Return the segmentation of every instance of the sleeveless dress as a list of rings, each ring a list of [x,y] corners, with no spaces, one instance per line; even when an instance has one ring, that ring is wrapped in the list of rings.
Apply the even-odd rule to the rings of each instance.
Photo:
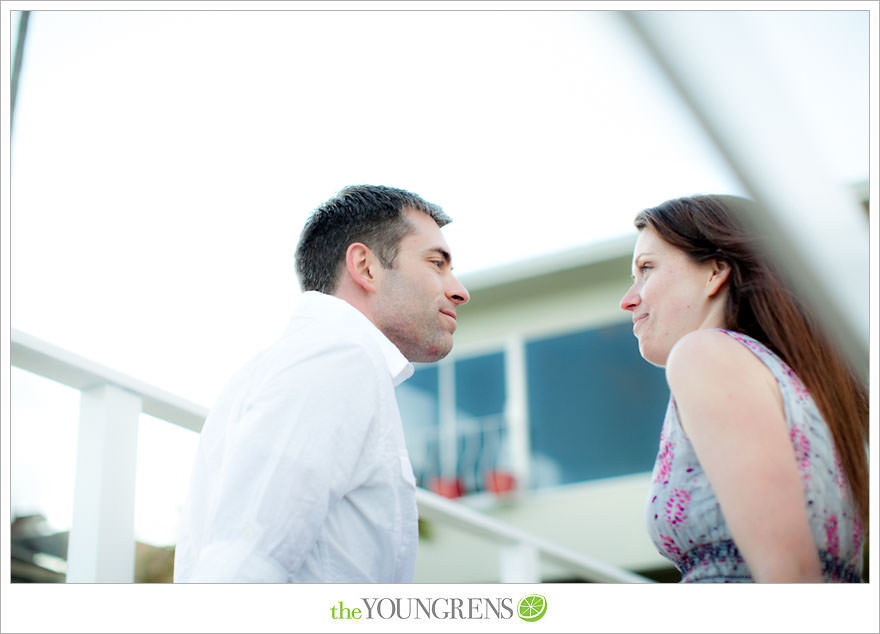
[[[682,582],[753,582],[749,569],[732,538],[718,501],[680,424],[675,400],[671,397],[662,429],[646,509],[648,532],[659,552],[674,564],[682,574]],[[719,329],[745,346],[767,366],[776,379],[782,395],[786,422],[803,484],[809,521],[822,566],[825,582],[860,582],[862,574],[864,534],[831,434],[808,391],[787,364],[765,346],[747,335]]]

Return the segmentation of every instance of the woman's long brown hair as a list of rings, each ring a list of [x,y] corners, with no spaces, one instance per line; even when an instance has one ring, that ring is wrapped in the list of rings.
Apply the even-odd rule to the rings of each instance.
[[[743,227],[742,207],[756,204],[746,199],[730,196],[696,196],[671,200],[638,214],[634,222],[639,231],[649,225],[667,242],[689,254],[696,261],[725,260],[731,268],[725,328],[746,334],[765,344],[789,365],[808,389],[830,429],[863,526],[868,529],[868,392],[866,386],[836,352],[814,318],[803,307],[765,257],[760,238]]]

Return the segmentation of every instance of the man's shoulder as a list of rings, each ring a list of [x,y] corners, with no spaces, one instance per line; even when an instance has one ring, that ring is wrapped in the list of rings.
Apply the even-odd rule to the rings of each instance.
[[[324,324],[312,324],[307,321],[294,320],[283,336],[250,362],[251,374],[272,375],[297,375],[302,377],[360,373],[366,377],[378,375],[377,370],[381,369],[383,361],[381,353],[372,339],[363,333],[347,329],[333,329]]]
[[[332,319],[323,319],[313,316],[294,317],[280,338],[267,350],[270,354],[277,353],[285,357],[307,359],[322,353],[336,353],[348,350],[358,350],[364,353],[378,350],[375,341],[363,328],[354,327],[352,323],[346,320]]]

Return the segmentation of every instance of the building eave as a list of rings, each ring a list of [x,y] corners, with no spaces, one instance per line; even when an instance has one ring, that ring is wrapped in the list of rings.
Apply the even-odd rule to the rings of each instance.
[[[624,285],[629,276],[632,251],[637,235],[633,234],[491,268],[460,276],[460,280],[468,290],[472,298],[466,309],[485,308],[489,305],[513,303],[526,296],[547,295],[567,291],[574,287],[607,282],[618,279]]]

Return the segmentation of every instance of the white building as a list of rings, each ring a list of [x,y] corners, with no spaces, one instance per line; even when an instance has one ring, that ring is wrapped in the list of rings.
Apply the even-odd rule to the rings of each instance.
[[[481,272],[461,279],[471,293],[471,302],[460,308],[454,351],[438,365],[418,367],[414,377],[397,388],[412,460],[419,484],[530,532],[607,563],[643,573],[670,575],[671,568],[648,539],[642,513],[669,392],[661,369],[650,366],[639,355],[629,316],[618,304],[629,285],[634,235]],[[491,582],[497,572],[497,548],[450,527],[423,523],[416,581],[432,582]],[[573,579],[571,574],[544,563],[541,572],[545,580]]]

